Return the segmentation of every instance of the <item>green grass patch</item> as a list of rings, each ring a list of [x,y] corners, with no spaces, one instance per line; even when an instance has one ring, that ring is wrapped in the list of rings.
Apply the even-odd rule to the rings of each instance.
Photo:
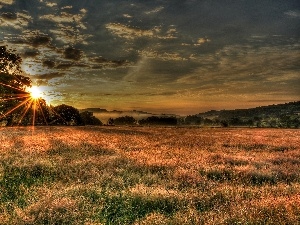
[[[157,212],[168,216],[172,215],[181,208],[183,203],[179,202],[176,198],[147,198],[140,196],[136,196],[124,195],[120,194],[115,196],[106,196],[104,200],[104,206],[100,213],[100,218],[102,218],[104,223],[108,225],[117,224],[133,224],[135,221],[144,217],[148,214],[153,212]]]
[[[110,225],[120,224],[121,225],[132,224],[137,221],[143,218],[147,215],[151,213],[156,212],[170,217],[179,210],[187,206],[186,205],[185,202],[180,201],[174,197],[167,197],[169,198],[147,196],[147,197],[138,195],[128,194],[123,193],[119,192],[112,195],[104,190],[100,192],[93,190],[86,190],[81,194],[87,201],[89,205],[99,206],[94,210],[93,220],[102,222],[103,224]]]
[[[0,203],[7,203],[12,202],[16,203],[20,207],[26,206],[26,194],[27,190],[33,186],[41,185],[44,183],[48,183],[53,181],[57,175],[55,170],[53,168],[40,164],[31,165],[20,167],[18,167],[2,163],[2,176],[0,179]]]

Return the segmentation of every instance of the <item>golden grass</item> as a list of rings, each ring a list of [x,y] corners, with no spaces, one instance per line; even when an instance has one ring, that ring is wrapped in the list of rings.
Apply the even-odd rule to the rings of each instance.
[[[300,224],[300,130],[282,129],[173,128],[125,127],[34,127],[20,127],[16,128],[0,128],[0,224],[212,224]]]

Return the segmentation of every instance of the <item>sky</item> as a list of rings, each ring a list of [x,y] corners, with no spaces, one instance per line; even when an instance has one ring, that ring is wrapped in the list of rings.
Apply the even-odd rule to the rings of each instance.
[[[0,0],[0,45],[6,45],[23,57],[22,68],[25,75],[30,77],[35,85],[39,85],[47,102],[53,105],[66,104],[79,108],[104,108],[110,110],[140,110],[155,113],[173,113],[181,115],[193,114],[211,110],[246,108],[300,100],[300,0],[154,0],[150,1],[124,0]]]

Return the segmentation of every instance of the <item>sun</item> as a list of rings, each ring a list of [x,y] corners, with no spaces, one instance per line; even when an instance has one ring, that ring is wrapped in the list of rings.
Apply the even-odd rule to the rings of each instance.
[[[30,95],[30,97],[34,100],[36,100],[43,97],[43,95],[40,89],[38,89],[40,88],[36,86],[32,86],[28,91]]]

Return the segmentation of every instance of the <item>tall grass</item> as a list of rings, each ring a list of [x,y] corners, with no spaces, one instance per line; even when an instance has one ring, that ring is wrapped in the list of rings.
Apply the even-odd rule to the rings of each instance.
[[[300,130],[258,129],[225,129],[122,127],[37,127],[33,130],[28,127],[0,128],[0,224],[154,224],[289,224],[300,224]]]

